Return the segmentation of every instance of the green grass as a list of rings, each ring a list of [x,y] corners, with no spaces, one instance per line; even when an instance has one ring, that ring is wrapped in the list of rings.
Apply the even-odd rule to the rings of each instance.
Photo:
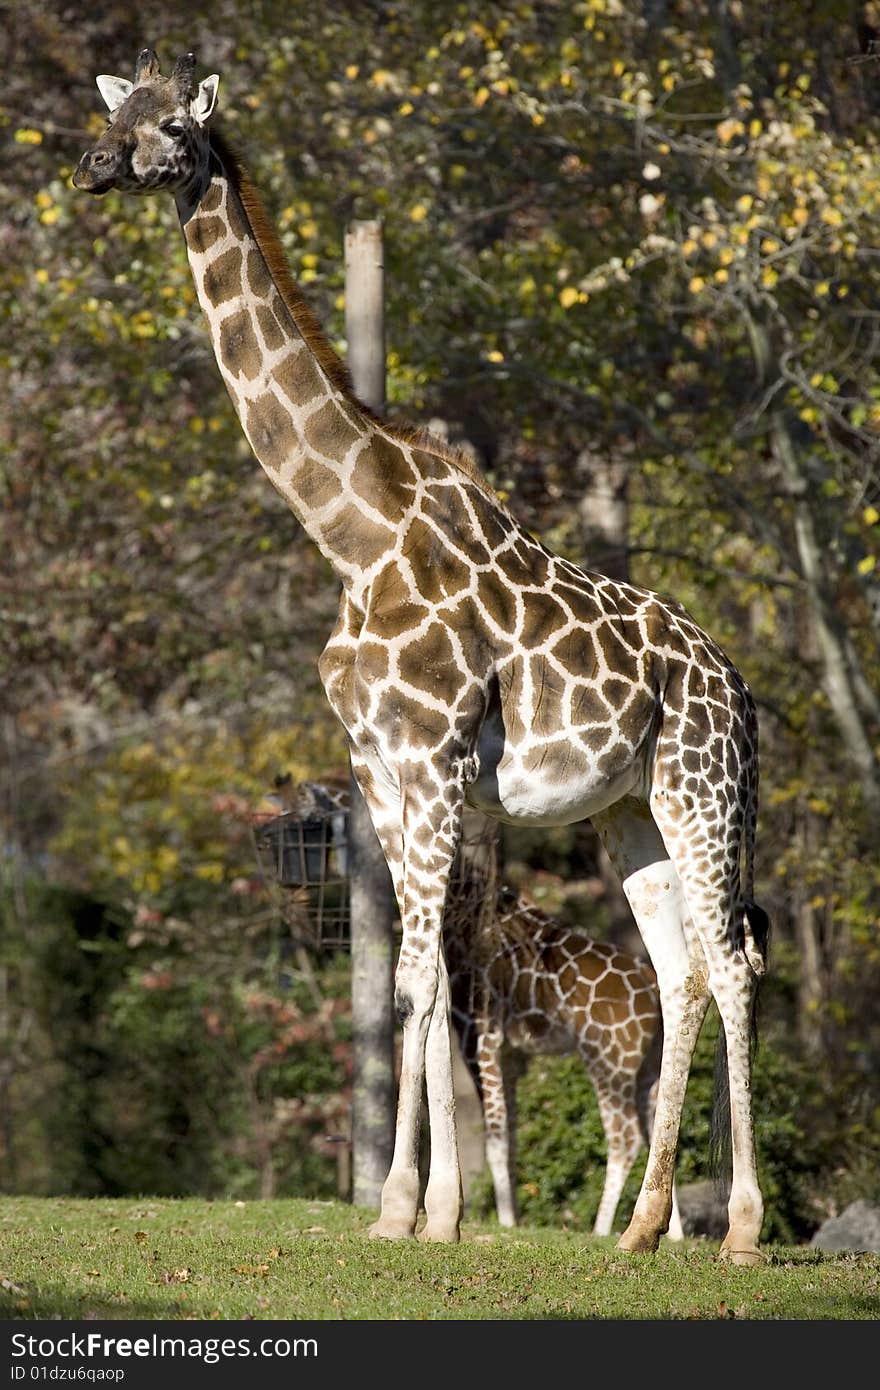
[[[663,1244],[657,1256],[628,1256],[614,1250],[614,1240],[536,1228],[501,1230],[497,1225],[464,1223],[462,1243],[455,1247],[369,1240],[366,1231],[373,1214],[341,1204],[301,1200],[260,1202],[3,1198],[0,1202],[0,1317],[7,1319],[336,1319],[876,1319],[880,1314],[880,1256],[831,1255],[805,1248],[770,1247],[766,1266],[733,1268],[716,1261],[717,1246],[710,1243]]]

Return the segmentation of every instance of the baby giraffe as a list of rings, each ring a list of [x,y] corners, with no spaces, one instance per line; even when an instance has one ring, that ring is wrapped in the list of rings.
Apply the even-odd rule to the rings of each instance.
[[[486,1148],[500,1225],[513,1227],[517,1221],[515,1174],[516,1087],[524,1056],[579,1054],[595,1089],[607,1146],[605,1182],[593,1229],[596,1235],[610,1235],[623,1186],[642,1147],[650,1142],[661,1061],[663,1030],[656,975],[648,962],[560,923],[505,887],[496,892],[494,913],[479,909],[481,875],[463,859],[452,876],[444,935],[450,978],[453,1023],[482,1104]],[[683,1236],[674,1183],[668,1237],[677,1240]]]

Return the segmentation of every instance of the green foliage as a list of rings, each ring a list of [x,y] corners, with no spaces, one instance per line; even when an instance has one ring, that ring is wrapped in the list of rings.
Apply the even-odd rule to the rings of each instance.
[[[305,1191],[329,1196],[338,1190],[328,1133],[347,1139],[349,1070],[348,974],[345,962],[330,964],[318,976],[266,913],[217,922],[205,908],[186,923],[152,912],[133,920],[81,894],[29,886],[23,906],[3,896],[4,1048],[13,1065],[5,1088],[3,1190],[92,1195],[142,1192],[240,1196]]]

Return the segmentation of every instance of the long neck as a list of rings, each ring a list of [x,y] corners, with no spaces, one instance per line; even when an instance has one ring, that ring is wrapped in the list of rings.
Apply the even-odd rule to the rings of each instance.
[[[182,200],[177,203],[199,299],[208,322],[218,365],[250,445],[269,478],[353,595],[368,581],[368,571],[394,543],[395,514],[375,507],[358,479],[377,464],[376,439],[388,446],[382,430],[350,393],[343,368],[288,275],[280,245],[245,174],[222,145],[214,145],[207,189],[194,208]]]

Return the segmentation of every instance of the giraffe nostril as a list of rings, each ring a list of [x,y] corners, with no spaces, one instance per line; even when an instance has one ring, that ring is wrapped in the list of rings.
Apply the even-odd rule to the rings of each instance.
[[[112,156],[110,152],[106,150],[96,149],[91,153],[90,162],[93,167],[98,166],[105,165],[111,161]]]

